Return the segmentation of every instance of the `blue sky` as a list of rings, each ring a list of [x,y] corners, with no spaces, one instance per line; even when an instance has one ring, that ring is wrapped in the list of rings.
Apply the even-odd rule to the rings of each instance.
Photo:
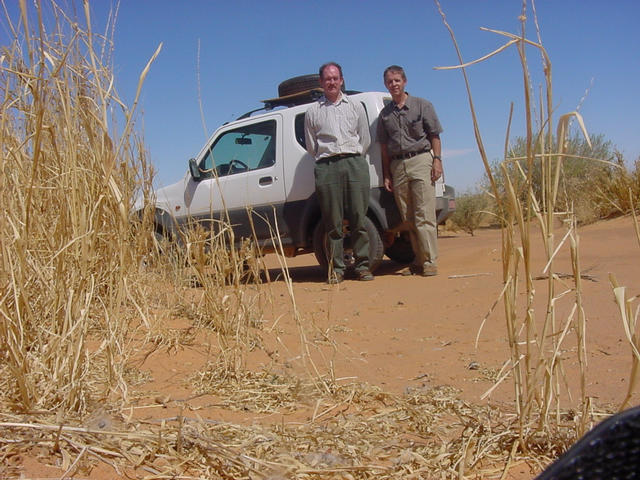
[[[341,63],[348,89],[385,91],[380,74],[388,64],[402,64],[408,74],[408,92],[432,100],[444,128],[443,141],[445,180],[460,192],[473,187],[485,173],[474,138],[467,96],[460,71],[437,71],[433,67],[456,65],[458,60],[449,34],[433,1],[285,1],[123,0],[119,6],[115,32],[114,72],[119,95],[131,105],[140,73],[160,42],[164,45],[143,86],[138,127],[144,132],[145,144],[157,171],[156,185],[165,185],[178,180],[185,173],[188,159],[197,154],[205,140],[219,125],[259,106],[261,100],[277,96],[277,85],[286,78],[316,72],[319,65],[329,60]],[[637,27],[640,5],[637,0],[598,1],[594,0],[538,0],[535,4],[542,40],[552,61],[555,118],[579,107],[590,133],[603,133],[631,162],[640,157],[640,31]],[[524,135],[522,68],[514,47],[467,70],[483,139],[490,161],[502,158],[510,103],[515,103],[512,136]],[[441,5],[455,33],[465,62],[481,57],[507,42],[504,36],[479,30],[481,26],[520,34],[521,0],[441,0]],[[92,0],[93,30],[102,31],[113,3],[106,0]],[[527,53],[536,99],[543,84],[539,51],[529,47]],[[537,37],[531,2],[527,2],[527,36],[534,41]],[[200,110],[198,87],[198,44],[199,50],[200,90],[206,133]],[[5,26],[0,24],[0,39],[6,36]]]

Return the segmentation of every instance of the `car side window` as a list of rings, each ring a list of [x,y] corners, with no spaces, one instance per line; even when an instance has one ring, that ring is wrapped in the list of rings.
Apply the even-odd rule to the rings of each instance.
[[[200,162],[199,167],[203,176],[213,176],[214,170],[218,176],[225,176],[265,168],[275,164],[276,156],[276,120],[269,120],[264,122],[249,124],[225,132],[219,136]]]
[[[305,113],[301,113],[295,116],[295,136],[298,143],[306,150],[306,143],[304,127]]]

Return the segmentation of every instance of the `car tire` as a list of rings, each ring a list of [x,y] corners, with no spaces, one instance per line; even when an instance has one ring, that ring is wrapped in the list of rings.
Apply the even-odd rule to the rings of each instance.
[[[319,74],[309,74],[295,77],[285,80],[279,84],[278,89],[279,97],[282,97],[307,91],[316,88],[321,89]],[[345,92],[345,85],[343,82],[342,91]]]
[[[312,74],[308,75],[304,75],[295,77],[285,80],[278,85],[278,93],[280,97],[291,95],[315,88],[320,88],[319,78],[319,74]]]
[[[164,236],[162,231],[157,227],[154,230],[153,234],[154,240],[154,246],[158,254],[163,254],[164,247],[167,241],[165,236]]]
[[[384,248],[382,238],[379,230],[375,224],[369,217],[365,217],[364,221],[364,225],[369,237],[369,266],[372,273],[380,264],[384,254]],[[324,226],[320,220],[314,229],[313,242],[314,253],[319,264],[326,271],[328,268],[327,239]],[[353,258],[349,252],[349,238],[345,238],[345,265],[349,270],[353,269]]]
[[[394,243],[387,248],[385,252],[388,257],[395,262],[401,264],[409,264],[414,260],[415,254],[412,249],[411,243],[408,237],[408,232],[402,232],[397,238],[396,236]]]

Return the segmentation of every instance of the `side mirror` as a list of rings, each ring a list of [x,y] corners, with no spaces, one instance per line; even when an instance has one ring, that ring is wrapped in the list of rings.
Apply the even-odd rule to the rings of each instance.
[[[198,166],[195,159],[191,158],[189,161],[189,170],[191,175],[193,179],[197,181],[201,179],[201,174]]]

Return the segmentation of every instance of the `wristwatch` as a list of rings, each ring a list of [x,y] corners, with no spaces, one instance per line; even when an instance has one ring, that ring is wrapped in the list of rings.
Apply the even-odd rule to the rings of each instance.
[[[438,155],[433,155],[432,159],[433,157],[433,159],[437,159],[441,160],[441,157]]]

